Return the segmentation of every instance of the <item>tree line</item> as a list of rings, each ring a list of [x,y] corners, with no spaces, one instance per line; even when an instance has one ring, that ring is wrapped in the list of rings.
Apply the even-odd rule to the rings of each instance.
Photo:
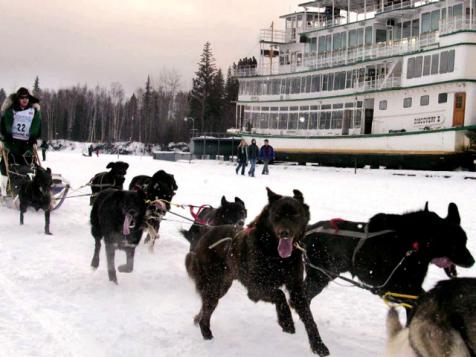
[[[193,82],[192,91],[183,91],[179,74],[173,70],[163,70],[155,84],[148,75],[144,87],[137,90],[127,98],[121,83],[115,82],[108,88],[98,86],[91,88],[86,85],[78,85],[67,88],[55,90],[41,88],[39,78],[35,79],[32,89],[32,94],[40,99],[42,115],[42,137],[47,140],[60,139],[86,142],[102,142],[135,141],[154,144],[166,144],[172,141],[188,141],[193,127],[198,130],[194,134],[209,132],[223,132],[234,126],[235,118],[234,109],[238,91],[238,85],[229,68],[225,79],[221,70],[216,68],[209,42],[206,42]],[[0,104],[9,94],[0,88]]]

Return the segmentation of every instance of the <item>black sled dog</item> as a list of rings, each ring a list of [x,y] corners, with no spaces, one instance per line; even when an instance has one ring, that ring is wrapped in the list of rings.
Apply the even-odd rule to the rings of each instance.
[[[99,256],[101,245],[101,240],[104,239],[105,245],[109,280],[117,284],[117,279],[115,265],[115,249],[125,250],[126,256],[126,264],[119,266],[118,271],[125,273],[133,272],[135,247],[139,244],[143,232],[146,209],[145,197],[142,192],[124,191],[109,189],[98,194],[92,208],[91,215],[91,231],[95,241],[95,245],[94,254],[91,263],[92,268],[96,269],[99,265]]]
[[[20,206],[20,224],[24,225],[24,215],[28,207],[33,207],[37,212],[40,208],[44,211],[45,219],[45,225],[44,230],[46,235],[51,235],[50,228],[51,193],[51,187],[53,182],[50,168],[44,169],[39,166],[35,166],[35,173],[32,180],[26,180],[20,185],[18,194]]]
[[[98,193],[104,190],[112,188],[122,190],[126,175],[129,164],[121,161],[116,162],[111,162],[105,167],[111,171],[108,171],[99,173],[94,176],[90,181],[92,193],[90,200],[90,206],[94,203],[95,198]]]
[[[460,217],[457,206],[453,203],[449,203],[447,218],[443,218],[428,210],[428,204],[424,210],[399,215],[395,214],[378,214],[371,218],[368,224],[356,222],[336,222],[338,229],[328,228],[328,222],[321,222],[308,227],[304,245],[311,263],[328,271],[334,276],[345,272],[349,272],[363,282],[374,287],[374,292],[380,295],[389,292],[418,295],[424,292],[422,285],[430,263],[434,263],[439,267],[444,268],[448,275],[452,276],[456,274],[455,265],[467,268],[474,264],[474,258],[466,247],[467,237],[460,225]],[[321,292],[333,278],[307,265],[306,289],[309,300]]]
[[[150,250],[152,251],[155,241],[155,240],[159,238],[159,232],[161,220],[170,209],[170,203],[178,190],[178,186],[173,175],[168,173],[163,170],[158,170],[152,177],[145,175],[140,175],[133,178],[129,186],[129,190],[143,192],[147,200],[154,203],[148,204],[148,213],[149,221],[147,222],[148,232],[144,243],[150,243]]]
[[[388,340],[386,352],[386,357],[465,357],[476,356],[476,278],[457,278],[451,280],[441,281],[431,290],[421,296],[415,309],[414,315],[407,328],[403,328],[394,309],[390,310],[387,317],[387,326]]]
[[[234,280],[238,280],[248,289],[248,296],[253,302],[263,301],[275,304],[279,324],[285,333],[294,333],[295,329],[290,307],[294,307],[305,326],[312,351],[322,356],[328,355],[329,351],[322,341],[305,295],[303,281],[303,267],[301,251],[294,248],[295,243],[299,242],[304,235],[309,216],[309,207],[305,204],[302,193],[295,189],[293,197],[280,196],[268,189],[268,203],[260,214],[246,230],[242,230],[232,225],[212,228],[199,239],[194,251],[187,254],[186,263],[187,272],[194,282],[202,301],[202,308],[194,320],[200,327],[203,339],[213,339],[210,323],[211,316],[219,301],[228,291]],[[290,295],[289,305],[281,288],[284,285]]]
[[[182,235],[190,242],[190,250],[194,250],[195,247],[199,239],[210,227],[224,225],[235,225],[239,228],[243,228],[247,217],[247,211],[244,202],[236,196],[234,201],[227,201],[226,197],[222,196],[220,207],[216,208],[210,207],[205,207],[197,213],[197,217],[195,221],[188,231],[184,230],[181,230]]]

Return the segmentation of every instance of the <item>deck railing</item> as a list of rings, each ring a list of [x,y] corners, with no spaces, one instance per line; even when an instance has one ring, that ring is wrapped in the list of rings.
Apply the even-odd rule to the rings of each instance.
[[[280,30],[262,29],[260,32],[260,41],[265,42],[281,43],[285,43],[286,34],[285,31]]]
[[[464,30],[476,30],[476,18],[471,19],[467,18],[456,18],[451,21],[440,21],[440,33],[443,34],[448,34],[459,31]]]

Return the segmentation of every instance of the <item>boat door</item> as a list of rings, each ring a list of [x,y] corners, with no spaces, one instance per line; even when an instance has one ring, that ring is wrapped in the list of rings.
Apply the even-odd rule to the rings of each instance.
[[[352,116],[353,110],[346,110],[344,111],[343,124],[342,131],[342,135],[349,135],[349,128],[351,128],[352,122]]]
[[[373,115],[374,111],[375,110],[371,109],[366,108],[365,111],[365,119],[364,130],[364,134],[371,134],[372,130]]]
[[[455,93],[454,107],[453,120],[453,127],[455,127],[464,126],[465,106],[466,93],[465,92],[461,92],[459,93]]]

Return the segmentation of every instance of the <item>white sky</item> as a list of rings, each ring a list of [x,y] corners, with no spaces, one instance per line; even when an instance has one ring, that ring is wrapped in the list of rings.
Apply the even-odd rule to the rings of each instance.
[[[259,30],[269,26],[273,20],[282,28],[283,24],[278,16],[296,10],[299,1],[287,0],[242,0],[238,1],[196,0],[169,1],[153,0],[0,0],[0,29],[3,45],[0,54],[0,87],[9,92],[20,86],[31,87],[36,75],[40,76],[40,85],[44,88],[56,88],[86,83],[91,86],[98,84],[108,87],[114,81],[121,82],[128,94],[144,83],[148,74],[156,78],[164,68],[176,70],[181,76],[183,88],[189,89],[204,43],[210,40],[217,65],[225,71],[238,58],[257,54],[257,42]]]

